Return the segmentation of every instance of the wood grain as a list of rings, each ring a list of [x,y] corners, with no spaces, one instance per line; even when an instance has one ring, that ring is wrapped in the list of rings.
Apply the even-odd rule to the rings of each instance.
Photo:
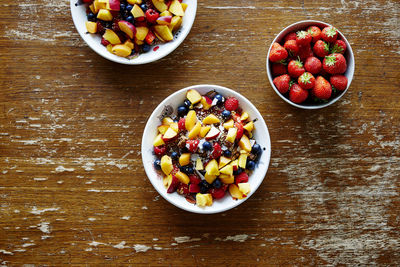
[[[370,265],[397,266],[400,261],[400,71],[400,3],[394,0],[336,1],[199,1],[197,17],[191,33],[178,49],[160,61],[142,66],[125,66],[110,62],[98,56],[81,40],[73,25],[69,11],[69,0],[12,1],[4,0],[0,2],[0,58],[0,266],[19,266],[26,264],[58,266],[63,265],[153,265],[187,266]],[[251,100],[263,115],[269,128],[272,142],[272,159],[266,178],[256,193],[244,204],[228,212],[210,216],[191,214],[175,208],[159,196],[148,181],[141,164],[140,145],[144,124],[154,108],[167,96],[180,88],[201,83],[217,84],[235,89]],[[283,102],[272,90],[265,73],[265,58],[269,44],[283,27],[301,19],[318,19],[335,25],[346,35],[355,53],[356,71],[350,90],[338,103],[322,110],[306,111],[294,108]]]

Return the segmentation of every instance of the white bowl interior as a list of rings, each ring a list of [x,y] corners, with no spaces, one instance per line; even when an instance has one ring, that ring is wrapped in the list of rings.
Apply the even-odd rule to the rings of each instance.
[[[326,103],[321,104],[309,105],[297,104],[292,102],[279,92],[273,83],[273,78],[271,72],[271,64],[269,61],[269,56],[273,42],[280,42],[285,36],[287,34],[291,32],[295,32],[299,30],[304,29],[310,26],[315,25],[321,28],[321,29],[327,26],[333,26],[324,22],[313,20],[306,20],[304,21],[300,21],[288,26],[279,33],[272,42],[267,54],[266,65],[268,78],[272,87],[277,94],[285,101],[290,104],[296,107],[304,109],[318,109],[326,107],[334,103],[340,99],[347,91],[352,81],[354,73],[355,68],[355,64],[354,55],[351,47],[348,41],[342,33],[338,30],[340,38],[346,43],[347,49],[345,56],[347,63],[347,69],[344,75],[348,78],[348,83],[347,87],[340,95]]]
[[[268,129],[262,116],[251,102],[238,93],[230,89],[224,87],[213,85],[194,85],[180,90],[167,97],[154,111],[148,120],[144,130],[141,149],[143,165],[147,175],[151,183],[161,196],[174,205],[184,210],[196,213],[216,213],[225,211],[235,207],[247,200],[257,189],[263,180],[266,174],[269,165],[271,149],[270,140]],[[225,96],[233,96],[237,98],[243,110],[247,111],[252,119],[256,118],[254,136],[255,140],[265,149],[262,154],[260,161],[257,167],[249,177],[249,182],[251,186],[251,192],[246,199],[238,200],[233,200],[228,191],[224,198],[219,200],[215,200],[212,206],[208,207],[202,208],[190,203],[182,196],[175,192],[171,194],[167,193],[162,181],[163,175],[153,167],[153,163],[156,158],[153,152],[153,141],[157,133],[157,128],[161,123],[159,116],[162,114],[164,107],[169,105],[173,107],[175,111],[178,106],[182,104],[186,97],[186,92],[190,89],[196,89],[200,94],[204,94],[213,89]]]
[[[105,58],[118,63],[133,65],[136,65],[148,63],[155,61],[164,57],[176,49],[184,40],[190,31],[195,19],[197,7],[197,0],[184,0],[181,2],[187,3],[188,7],[183,18],[182,26],[174,36],[174,40],[167,43],[162,43],[158,45],[159,47],[157,51],[152,50],[146,53],[140,54],[136,59],[129,59],[117,56],[108,52],[106,48],[100,43],[101,39],[100,35],[87,33],[85,23],[87,20],[85,5],[75,5],[79,0],[70,0],[70,5],[72,17],[77,30],[85,42],[97,53]]]

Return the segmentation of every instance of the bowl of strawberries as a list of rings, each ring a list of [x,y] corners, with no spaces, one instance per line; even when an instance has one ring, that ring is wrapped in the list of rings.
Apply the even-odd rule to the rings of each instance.
[[[351,46],[343,34],[333,26],[324,22],[313,20],[305,20],[293,24],[287,27],[280,32],[273,41],[269,50],[266,62],[267,74],[272,87],[277,94],[286,102],[296,107],[306,109],[317,109],[326,107],[338,101],[347,91],[351,83],[354,74],[355,64],[354,55]]]

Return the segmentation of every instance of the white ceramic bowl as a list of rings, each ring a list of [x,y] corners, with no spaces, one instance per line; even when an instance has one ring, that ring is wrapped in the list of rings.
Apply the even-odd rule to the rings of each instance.
[[[195,85],[180,90],[170,95],[162,102],[158,106],[153,112],[148,120],[144,130],[141,149],[143,165],[147,175],[150,181],[159,194],[172,204],[180,208],[190,212],[208,214],[222,212],[233,208],[239,205],[248,199],[257,189],[263,180],[266,174],[269,165],[271,149],[270,140],[268,129],[262,116],[250,101],[238,93],[230,89],[215,85]],[[251,192],[245,199],[239,200],[233,200],[227,191],[225,197],[219,200],[215,200],[212,206],[202,208],[190,203],[182,196],[177,193],[169,194],[163,184],[162,180],[163,176],[161,172],[155,169],[153,163],[156,158],[153,152],[153,141],[157,133],[157,126],[161,124],[160,117],[165,107],[170,105],[176,113],[177,107],[182,104],[186,97],[186,92],[190,89],[196,89],[200,94],[204,94],[214,89],[224,96],[233,96],[237,98],[242,108],[249,113],[251,119],[257,118],[255,125],[254,138],[264,150],[261,157],[258,165],[249,178],[249,182],[251,186]]]
[[[347,49],[344,56],[345,56],[347,63],[347,69],[344,74],[348,80],[348,84],[346,89],[337,96],[326,103],[318,104],[297,104],[291,101],[278,91],[273,82],[273,77],[271,71],[271,64],[269,61],[269,56],[273,42],[280,42],[288,33],[293,32],[304,29],[310,26],[315,25],[322,29],[327,26],[333,26],[329,24],[324,22],[313,20],[303,20],[305,21],[300,21],[288,26],[279,33],[273,41],[269,49],[266,61],[266,65],[268,78],[272,87],[277,94],[285,101],[290,104],[296,107],[304,109],[318,109],[326,107],[334,103],[340,99],[347,91],[352,81],[354,73],[355,68],[355,64],[354,55],[350,44],[343,34],[338,30],[340,39],[341,39],[346,43]]]
[[[87,33],[85,23],[87,20],[85,5],[75,5],[79,0],[70,0],[70,7],[73,20],[77,30],[85,42],[97,53],[107,59],[115,62],[123,64],[136,65],[149,63],[155,61],[164,57],[176,49],[184,40],[190,31],[195,19],[197,7],[197,0],[183,0],[183,2],[188,4],[188,8],[186,9],[181,28],[178,31],[174,36],[174,41],[159,44],[159,48],[156,52],[151,49],[151,51],[139,55],[139,57],[133,59],[129,59],[117,56],[107,51],[107,48],[100,44],[101,39],[100,35]]]

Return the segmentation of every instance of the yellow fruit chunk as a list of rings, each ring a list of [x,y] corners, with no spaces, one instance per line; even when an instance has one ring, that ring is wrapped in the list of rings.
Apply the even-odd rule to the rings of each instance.
[[[229,191],[232,197],[232,198],[237,199],[242,199],[244,198],[243,194],[235,184],[230,184],[229,187]]]
[[[233,168],[233,170],[237,170],[238,168],[238,160],[235,160],[230,163],[230,164]]]
[[[206,205],[208,206],[212,206],[213,200],[212,195],[208,193],[206,194],[204,194],[206,199]]]
[[[200,157],[198,159],[197,157],[196,163],[196,167],[195,165],[196,170],[204,170],[204,166]]]
[[[168,6],[163,2],[165,1],[153,0],[152,1],[152,2],[155,7],[159,12],[163,12],[168,9]]]
[[[191,139],[195,139],[198,135],[200,132],[201,128],[201,124],[202,123],[198,122],[196,124],[188,134],[188,138]]]
[[[172,32],[167,25],[155,25],[154,28],[155,31],[162,39],[163,40],[167,42],[173,40],[173,36]]]
[[[174,130],[174,131],[178,133],[179,132],[179,128],[178,123],[174,122],[170,124],[170,128]]]
[[[254,124],[253,121],[251,121],[247,123],[243,128],[249,132],[250,133],[252,132],[254,128]]]
[[[240,154],[238,161],[238,166],[245,169],[246,168],[247,158],[248,157],[247,154]]]
[[[162,125],[167,125],[169,126],[173,123],[175,122],[169,117],[164,117],[162,120]]]
[[[222,182],[225,184],[233,184],[234,182],[234,176],[232,175],[221,174],[219,177],[219,178],[221,181]]]
[[[229,120],[223,124],[223,127],[227,130],[233,127],[234,127],[234,123],[233,119],[231,119]]]
[[[250,184],[248,183],[238,183],[238,187],[241,192],[245,195],[246,195],[250,192],[251,188],[250,190]]]
[[[216,179],[217,175],[211,175],[207,173],[204,175],[205,180],[210,184]]]
[[[188,6],[188,4],[186,3],[181,3],[181,4],[183,11],[187,11],[186,10]]]
[[[136,34],[135,36],[137,40],[142,41],[144,40],[147,35],[149,31],[149,28],[148,28],[144,26],[140,27],[136,27]]]
[[[168,125],[161,125],[157,128],[159,132],[159,133],[164,134],[165,134],[165,133],[169,127]]]
[[[141,4],[142,2],[142,0],[127,0],[128,3],[132,5],[137,4]]]
[[[163,180],[163,184],[167,189],[169,182],[170,184],[170,180],[172,180],[172,175],[171,174],[169,175],[164,177]]]
[[[187,115],[185,119],[185,126],[186,130],[190,131],[194,127],[197,122],[198,118],[197,120],[196,112],[194,110],[190,110]]]
[[[226,165],[226,166],[221,169],[220,168],[220,173],[223,174],[229,175],[233,175],[233,167],[230,165]]]
[[[110,11],[106,9],[100,9],[97,15],[97,18],[104,21],[112,21],[113,17]]]
[[[184,173],[179,171],[179,173],[178,171],[175,175],[177,179],[181,182],[185,184],[188,184],[190,180],[188,176]]]
[[[188,165],[190,163],[190,159],[191,155],[190,153],[185,153],[181,154],[181,155],[179,159],[179,164],[182,166]]]
[[[132,51],[132,49],[126,45],[120,44],[116,45],[114,45],[112,49],[112,53],[116,54],[118,56],[122,57],[126,57],[130,55]]]
[[[169,127],[163,136],[163,139],[167,141],[168,141],[176,137],[177,136],[177,132],[175,131],[170,127],[170,129]]]
[[[96,33],[97,31],[97,23],[95,22],[90,21],[86,21],[86,28],[89,33]]]
[[[209,131],[211,127],[209,126],[203,126],[202,128],[201,126],[200,134],[199,134],[201,138],[204,138],[207,134]]]
[[[219,160],[219,169],[223,168],[225,166],[231,161],[231,159],[223,156],[221,156]]]
[[[121,41],[119,37],[113,30],[107,29],[106,30],[104,34],[103,33],[103,38],[110,42],[110,44],[114,45],[122,43],[121,42]]]
[[[211,103],[208,103],[205,97],[203,96],[200,101],[203,106],[203,109],[206,110],[210,109],[211,107]],[[173,21],[176,16],[171,20]],[[171,24],[172,26],[172,21]]]
[[[209,115],[203,119],[203,124],[207,125],[210,124],[218,123],[221,121],[213,114],[211,114]]]
[[[183,20],[182,21],[182,17],[178,16],[174,16],[171,21],[171,24],[169,26],[171,30],[171,31],[175,31],[179,29],[181,25]]]
[[[249,118],[249,114],[247,112],[243,112],[240,118],[241,121],[244,121],[248,119]]]
[[[144,42],[143,40],[138,40],[136,37],[134,41],[137,45],[141,45],[145,43]]]
[[[155,147],[160,146],[165,144],[165,143],[162,138],[162,134],[158,134],[160,135],[157,135],[153,142],[153,146],[157,146]]]
[[[172,159],[167,155],[164,155],[161,159],[161,168],[163,172],[167,175],[169,175],[173,169]]]
[[[184,16],[185,13],[184,13],[181,3],[177,0],[173,0],[169,8],[169,11],[175,15],[180,16]]]
[[[172,16],[174,15],[167,10],[165,10],[165,11],[159,14],[159,17],[168,16]]]
[[[98,0],[95,0],[93,4],[94,6],[95,12],[93,13],[97,14],[98,13],[100,9],[104,9],[106,8],[106,4],[104,1],[103,3]]]
[[[211,175],[219,175],[219,170],[217,161],[214,159],[212,160],[207,164],[205,168],[206,172],[206,174]]]
[[[141,8],[136,4],[135,4],[131,10],[131,12],[134,18],[136,19],[140,17],[144,17],[145,15],[145,14]]]
[[[251,152],[252,146],[251,148],[251,144],[249,138],[245,135],[243,135],[239,141],[239,145],[241,149],[248,151],[246,152]]]
[[[212,205],[212,198],[211,194],[205,194],[197,193],[196,196],[196,202],[197,206],[201,207],[210,206]]]
[[[111,53],[112,53],[112,48],[114,47],[110,44],[109,43],[106,47],[107,51]]]
[[[94,3],[92,3],[89,7],[92,13],[97,14],[98,10],[95,9]]]
[[[237,132],[237,128],[232,127],[232,128],[229,129],[226,137],[226,140],[232,143],[234,143],[236,138]]]
[[[189,101],[193,104],[195,104],[201,101],[202,97],[197,90],[191,89],[189,91],[188,89],[186,96]]]
[[[132,50],[134,47],[134,45],[131,40],[130,41],[129,39],[125,41],[124,44],[125,45],[131,48]]]

